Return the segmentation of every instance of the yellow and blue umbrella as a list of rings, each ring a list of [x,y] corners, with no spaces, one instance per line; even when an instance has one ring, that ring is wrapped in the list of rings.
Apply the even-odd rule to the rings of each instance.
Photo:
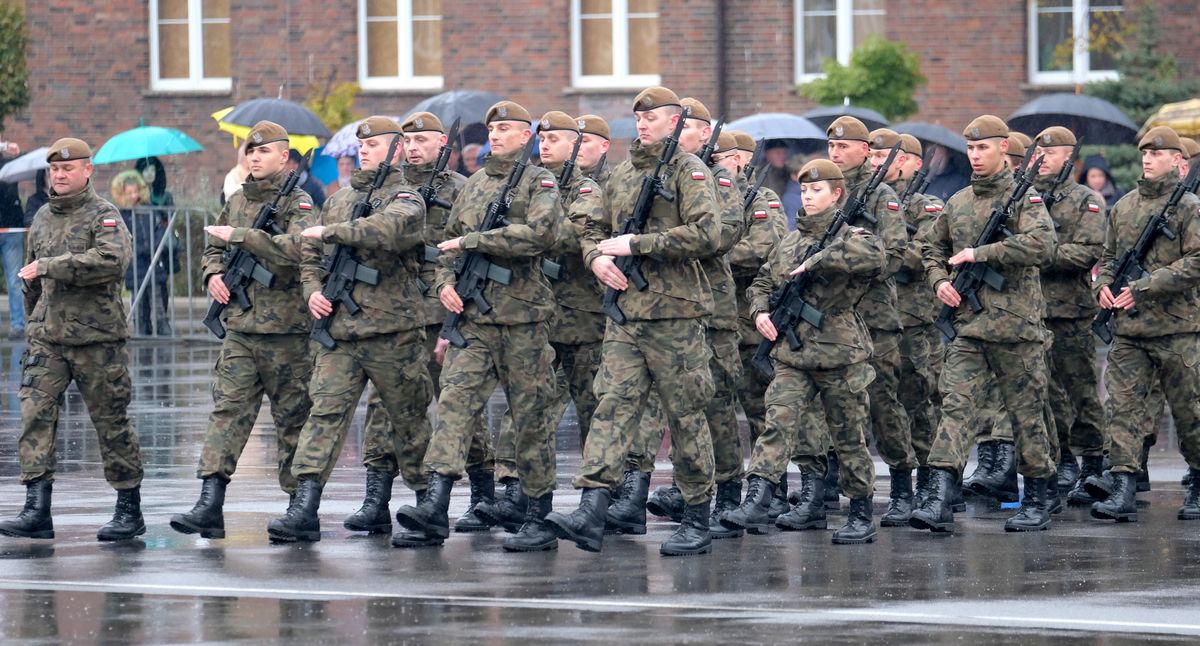
[[[235,107],[231,106],[215,112],[210,115],[217,122],[219,130],[229,133],[233,136],[235,149],[247,138],[252,127],[227,122],[222,119],[233,111]],[[317,136],[307,135],[295,135],[289,134],[289,147],[295,149],[302,154],[321,146]]]
[[[201,151],[204,147],[180,130],[154,126],[141,126],[118,134],[109,139],[96,153],[93,158],[94,164],[106,164],[149,157],[157,157]]]

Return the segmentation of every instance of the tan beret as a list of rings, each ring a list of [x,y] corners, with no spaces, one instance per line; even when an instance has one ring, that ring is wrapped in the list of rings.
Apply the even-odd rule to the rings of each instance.
[[[635,99],[633,105],[633,111],[645,111],[665,106],[675,106],[682,107],[679,97],[671,90],[667,88],[659,86],[655,86],[646,89],[639,93]]]
[[[849,116],[840,116],[827,127],[826,132],[827,138],[833,140],[850,140],[868,142],[869,138],[869,132],[866,126],[859,119]]]
[[[818,159],[807,162],[801,169],[798,180],[801,183],[808,183],[820,181],[825,181],[842,180],[844,177],[841,171],[833,162],[823,159]]]
[[[736,130],[730,130],[729,132],[735,136],[738,148],[752,154],[757,150],[757,143],[754,138],[744,131]]]
[[[1181,141],[1184,147],[1183,152],[1186,159],[1193,159],[1200,155],[1200,143],[1191,138],[1181,137]]]
[[[722,131],[718,137],[717,144],[713,153],[723,153],[735,150],[740,150],[737,137],[734,133],[727,131]]]
[[[1034,145],[1033,139],[1022,132],[1018,131],[1010,131],[1010,137],[1018,141],[1026,148]]]
[[[286,129],[276,123],[266,120],[262,120],[255,124],[248,134],[246,147],[247,151],[253,148],[280,141],[286,142],[289,138]]]
[[[1171,149],[1176,150],[1183,151],[1183,144],[1178,134],[1172,128],[1165,126],[1157,126],[1152,128],[1144,135],[1139,144],[1139,150],[1144,150],[1148,149],[1155,150]]]
[[[581,133],[590,134],[601,137],[607,140],[611,139],[610,130],[608,124],[602,117],[592,114],[587,114],[577,117],[577,125]]]
[[[871,149],[878,150],[888,150],[901,141],[899,133],[887,128],[881,128],[870,132],[868,144]]]
[[[437,132],[445,134],[445,130],[443,124],[437,116],[429,112],[418,112],[409,116],[401,125],[401,129],[404,133],[427,132]]]
[[[525,108],[514,102],[510,101],[500,101],[489,108],[485,116],[484,122],[486,126],[494,121],[520,121],[531,124],[533,120],[530,114]]]
[[[82,159],[90,159],[92,155],[92,151],[88,144],[78,138],[60,138],[51,145],[46,157],[46,162],[58,162]]]
[[[391,134],[402,134],[402,127],[394,120],[385,116],[371,116],[361,121],[356,131],[357,138],[364,139],[380,135]]]
[[[566,130],[564,131],[579,132],[577,121],[565,113],[560,111],[550,111],[543,115],[539,123],[539,131]]]
[[[1018,157],[1024,157],[1027,151],[1027,146],[1017,137],[1011,134],[1007,137],[1008,145],[1008,149],[1007,154]]]
[[[1045,129],[1035,137],[1036,144],[1041,147],[1074,146],[1077,142],[1075,135],[1067,128],[1059,126],[1053,126]]]
[[[689,118],[703,121],[710,124],[712,120],[711,113],[703,103],[696,99],[691,97],[682,98],[679,104],[690,111]]]
[[[920,157],[923,156],[923,147],[919,140],[915,136],[908,134],[900,134],[901,150],[906,153]]]
[[[982,115],[969,123],[962,133],[963,137],[969,141],[976,141],[991,138],[1007,138],[1010,133],[1007,124],[1001,119],[993,115]],[[1010,149],[1009,154],[1013,154]]]

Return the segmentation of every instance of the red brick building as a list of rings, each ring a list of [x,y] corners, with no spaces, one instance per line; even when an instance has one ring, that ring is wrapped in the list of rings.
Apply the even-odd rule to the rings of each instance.
[[[733,118],[760,111],[802,112],[812,105],[794,92],[829,55],[846,61],[855,43],[875,32],[906,43],[918,56],[928,83],[917,92],[918,118],[955,128],[985,110],[1004,116],[1038,93],[1072,88],[1079,82],[1113,73],[1110,55],[1090,51],[1084,38],[1072,52],[1070,33],[1084,33],[1096,40],[1115,18],[1130,21],[1140,0],[1007,0],[988,3],[944,0],[552,0],[493,3],[462,0],[246,0],[114,0],[90,5],[66,0],[26,1],[31,102],[27,111],[5,123],[6,135],[30,148],[71,132],[95,144],[139,122],[183,129],[207,147],[205,152],[169,160],[169,165],[191,164],[198,190],[212,195],[233,158],[229,135],[218,132],[209,113],[247,99],[278,95],[299,101],[328,79],[362,84],[355,112],[400,114],[425,97],[450,88],[485,89],[521,102],[535,114],[551,109],[616,117],[627,113],[630,97],[643,86],[658,82],[705,101],[713,111]],[[1159,0],[1156,4],[1164,19],[1163,45],[1178,54],[1184,74],[1200,74],[1200,50],[1195,49],[1195,0]]]

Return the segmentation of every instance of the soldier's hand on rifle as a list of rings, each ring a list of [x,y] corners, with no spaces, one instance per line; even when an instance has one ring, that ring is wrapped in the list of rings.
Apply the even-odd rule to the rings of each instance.
[[[224,242],[229,242],[234,228],[230,226],[222,226],[213,225],[204,227],[204,231],[208,234]]]
[[[616,267],[612,256],[602,255],[594,259],[591,265],[591,269],[600,281],[606,286],[619,291],[623,291],[627,289],[628,285],[628,280],[620,269]]]
[[[301,232],[301,237],[318,240],[323,240],[323,233],[326,228],[322,225],[318,225],[316,226],[308,227]]]
[[[774,342],[778,336],[778,332],[771,320],[768,312],[759,312],[755,317],[755,322],[756,328],[763,337],[769,341]]]
[[[943,281],[937,288],[937,296],[944,304],[950,307],[955,308],[959,306],[961,302],[961,297],[950,281]]]
[[[1128,285],[1112,300],[1112,307],[1115,309],[1124,309],[1128,310],[1134,308],[1134,296],[1132,290]]]
[[[961,250],[952,256],[948,261],[949,264],[953,266],[958,266],[964,263],[975,263],[975,249],[969,247]]]
[[[223,274],[212,275],[208,280],[207,289],[209,294],[216,302],[227,305],[231,294],[223,280]]]
[[[331,314],[333,310],[332,305],[328,299],[320,292],[314,292],[310,297],[308,301],[309,312],[317,319],[325,318]]]
[[[807,262],[803,262],[798,267],[791,271],[789,275],[795,276],[806,271],[807,269]]]
[[[462,237],[458,237],[439,243],[437,246],[439,250],[443,252],[460,250],[461,248]]]
[[[439,294],[439,299],[445,309],[456,314],[461,314],[464,308],[463,301],[457,293],[454,285],[450,284],[444,286]]]
[[[616,237],[602,241],[597,245],[597,250],[601,253],[607,256],[628,256],[632,255],[631,246],[631,240],[634,234],[624,234]]]
[[[439,337],[436,342],[435,348],[433,354],[436,361],[439,365],[443,365],[446,352],[450,344],[449,340]]]

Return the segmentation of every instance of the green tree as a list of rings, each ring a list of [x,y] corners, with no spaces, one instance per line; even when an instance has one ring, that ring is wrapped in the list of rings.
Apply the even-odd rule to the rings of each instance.
[[[10,116],[17,113],[29,104],[29,93],[27,83],[27,72],[25,59],[26,41],[25,17],[22,4],[9,0],[2,0],[0,4],[0,132],[3,131],[5,119]]]
[[[871,36],[852,52],[849,65],[842,65],[832,58],[827,58],[823,63],[824,77],[798,87],[798,93],[823,105],[840,105],[846,98],[854,105],[874,109],[891,121],[900,120],[916,112],[918,108],[913,96],[917,87],[927,82],[920,70],[918,55],[910,52],[905,44],[889,41],[881,36]]]
[[[333,85],[334,73],[331,69],[331,73],[324,84],[310,88],[309,98],[305,101],[305,106],[314,112],[330,130],[335,132],[347,124],[360,118],[352,109],[360,88],[358,84],[350,82]]]

